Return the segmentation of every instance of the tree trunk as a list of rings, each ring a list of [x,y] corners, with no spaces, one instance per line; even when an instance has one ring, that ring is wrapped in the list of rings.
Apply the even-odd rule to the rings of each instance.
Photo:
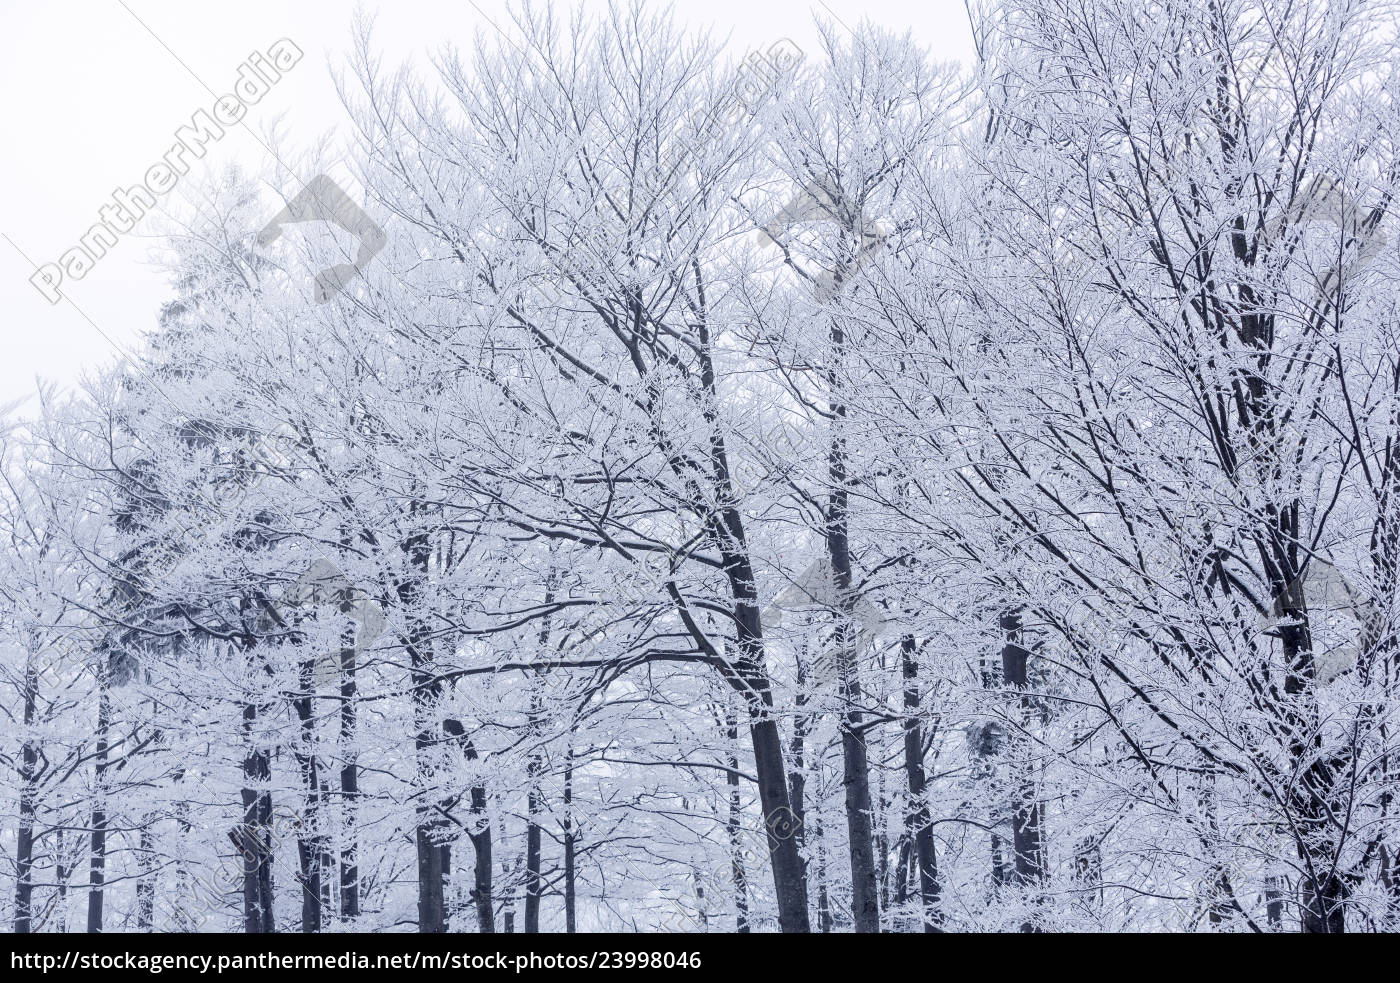
[[[292,703],[300,725],[295,757],[297,761],[303,788],[303,806],[298,838],[298,854],[300,871],[303,933],[316,933],[323,929],[322,879],[325,875],[322,866],[326,847],[320,812],[321,799],[318,762],[315,747],[315,723],[313,711],[315,657],[302,660],[299,667],[299,692]]]
[[[723,547],[733,600],[739,656],[733,681],[747,705],[758,788],[772,868],[781,932],[810,932],[804,870],[796,839],[796,817],[791,808],[781,737],[772,710],[772,696],[764,662],[761,620],[753,571],[745,551]],[[724,510],[725,543],[744,543],[740,518],[734,510]]]
[[[1297,562],[1295,546],[1274,557],[1277,612],[1283,620],[1278,630],[1286,666],[1285,693],[1293,701],[1285,707],[1290,754],[1302,773],[1290,794],[1295,820],[1295,846],[1301,862],[1300,888],[1301,930],[1307,934],[1337,934],[1345,932],[1346,887],[1336,872],[1334,788],[1347,763],[1322,755],[1322,731],[1317,725],[1318,715],[1314,653],[1302,577]],[[1283,533],[1288,543],[1297,543],[1296,509],[1284,509]]]
[[[273,828],[273,806],[271,789],[271,751],[261,745],[258,729],[261,719],[269,710],[250,695],[242,704],[242,733],[245,755],[242,766],[243,782],[241,797],[243,808],[243,824],[229,835],[242,858],[243,876],[243,901],[245,932],[252,934],[275,933],[273,861],[276,845]],[[261,654],[255,638],[245,636],[240,643],[250,671],[249,686],[253,686],[257,671],[270,674],[271,668]],[[257,611],[258,623],[265,624],[276,611],[263,597],[244,598],[240,605],[245,618]]]
[[[487,789],[484,783],[479,781],[470,788],[470,806],[471,824],[468,828],[468,835],[475,850],[474,884],[471,895],[477,911],[478,931],[483,934],[494,934],[493,861],[492,832],[487,811]],[[460,721],[448,718],[444,723],[445,732],[461,747],[466,761],[478,761],[478,754]]]
[[[539,824],[539,816],[542,809],[542,800],[539,777],[543,767],[543,761],[539,751],[534,751],[527,764],[527,819],[526,836],[524,933],[536,935],[539,931],[539,915],[542,885],[541,870],[541,828]],[[536,691],[531,698],[532,705],[529,726],[530,734],[538,741],[542,708]],[[547,641],[547,630],[541,634],[542,647]]]
[[[904,720],[903,734],[905,767],[910,806],[907,817],[907,827],[914,846],[921,902],[923,931],[928,934],[942,931],[942,918],[939,908],[941,894],[932,828],[932,821],[926,796],[926,777],[923,761],[924,738],[920,714],[921,695],[918,683],[915,639],[906,635],[901,642]]]
[[[105,673],[99,672],[99,695],[94,762],[93,806],[91,812],[89,885],[87,913],[87,932],[92,934],[101,933],[103,929],[107,821],[106,806],[106,773],[108,769],[110,706],[105,680]]]
[[[868,753],[862,734],[861,689],[855,649],[857,630],[854,621],[853,571],[849,542],[849,498],[845,440],[840,429],[848,415],[844,403],[835,397],[837,381],[834,371],[827,376],[833,393],[829,406],[834,430],[828,457],[829,498],[826,518],[825,541],[836,593],[840,606],[840,619],[833,642],[838,666],[846,817],[852,881],[852,911],[856,933],[879,933],[880,927],[878,880],[875,866]],[[846,343],[839,321],[832,317],[830,335],[836,359],[840,358]]]
[[[340,683],[339,734],[342,762],[339,778],[343,821],[340,852],[340,911],[342,920],[351,921],[360,916],[360,897],[356,824],[359,794],[356,746],[357,714],[357,654],[354,644],[354,628],[349,628],[340,652]],[[342,613],[347,609],[342,603]]]
[[[770,856],[781,932],[810,932],[805,875],[796,839],[796,817],[792,810],[779,730],[772,713],[772,698],[766,666],[758,592],[741,513],[730,504],[718,509],[709,516],[712,536],[717,544],[730,589],[738,655],[734,669],[725,673],[747,705],[758,788]],[[732,503],[738,499],[716,408],[721,404],[710,347],[709,326],[702,317],[697,325],[702,387],[708,400],[703,412],[708,425],[712,485],[720,502]],[[703,633],[691,629],[701,643]]]
[[[273,901],[273,854],[275,846],[272,837],[273,811],[271,793],[269,789],[271,766],[270,752],[254,745],[255,729],[259,714],[257,704],[249,702],[244,704],[243,714],[245,738],[249,742],[243,765],[244,786],[241,793],[245,820],[232,838],[242,857],[243,869],[243,900],[245,931],[254,934],[275,932]]]
[[[742,934],[750,933],[748,899],[747,874],[743,858],[741,839],[742,804],[739,786],[738,763],[735,747],[738,741],[737,715],[732,711],[726,711],[726,761],[729,770],[726,779],[729,791],[726,827],[731,860],[730,867],[735,900],[736,932]],[[801,829],[800,820],[796,826],[799,836]]]
[[[1276,875],[1269,875],[1265,881],[1266,920],[1271,931],[1282,931],[1284,910],[1284,893],[1281,888],[1281,879]]]
[[[415,767],[423,797],[418,805],[414,837],[417,859],[418,901],[418,931],[429,935],[447,932],[445,883],[448,872],[444,854],[446,815],[436,789],[438,777],[433,761],[437,752],[442,728],[438,720],[442,682],[435,670],[431,640],[423,612],[418,610],[427,578],[432,547],[426,533],[419,533],[406,540],[403,547],[411,572],[396,588],[407,625],[404,646],[409,659],[415,734]]]
[[[536,935],[539,931],[539,915],[541,888],[541,831],[538,821],[540,797],[537,789],[533,784],[527,797],[528,820],[526,834],[525,902],[524,917],[524,933]],[[537,766],[531,769],[533,775],[537,770]]]
[[[24,741],[19,772],[20,787],[18,824],[16,844],[15,907],[14,930],[15,934],[30,934],[32,927],[33,859],[34,830],[36,811],[36,780],[39,756],[33,730],[35,721],[39,683],[36,654],[29,652],[26,661],[24,679]]]
[[[1042,833],[1044,810],[1038,795],[1029,760],[1017,760],[1016,767],[1017,774],[1012,783],[1013,800],[1011,812],[1014,855],[1012,869],[1013,882],[1023,889],[1037,890],[1043,883],[1045,869]],[[1021,645],[1022,619],[1019,609],[1002,614],[998,622],[1006,640],[1001,653],[1004,686],[1018,694],[1019,721],[1023,728],[1030,724],[1033,712],[1033,702],[1027,689],[1029,651]],[[1034,921],[1027,921],[1021,926],[1024,933],[1036,930]]]
[[[576,838],[572,807],[573,799],[573,750],[571,742],[567,752],[567,757],[564,780],[563,803],[564,807],[563,826],[564,880],[564,894],[566,929],[567,934],[576,934],[576,891],[575,876],[576,854]]]
[[[419,932],[428,934],[443,933],[447,931],[444,891],[445,873],[443,865],[443,849],[436,837],[438,824],[421,816],[415,831],[415,842],[417,854],[418,891],[418,920]]]
[[[151,828],[155,818],[153,813],[145,816],[139,836],[140,866],[141,872],[136,885],[137,903],[137,928],[142,931],[152,931],[154,918],[154,906],[158,875],[155,857],[155,843]]]
[[[827,874],[826,853],[821,822],[818,818],[812,824],[813,840],[817,858],[817,883],[818,887],[817,910],[819,933],[829,934],[833,927],[833,919],[827,883]]]

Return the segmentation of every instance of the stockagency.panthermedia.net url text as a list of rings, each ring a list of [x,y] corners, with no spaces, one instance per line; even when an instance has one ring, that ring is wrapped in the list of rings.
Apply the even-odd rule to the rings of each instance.
[[[242,954],[202,954],[100,953],[71,950],[63,953],[11,953],[10,970],[28,970],[42,973],[93,970],[127,970],[157,975],[168,970],[203,974],[265,970],[492,970],[513,971],[561,969],[700,969],[702,961],[700,952],[688,952],[599,950],[588,953],[533,952],[505,953],[497,951],[488,953],[447,952],[437,955],[420,952],[368,955],[349,950],[336,954],[284,954],[269,952]]]

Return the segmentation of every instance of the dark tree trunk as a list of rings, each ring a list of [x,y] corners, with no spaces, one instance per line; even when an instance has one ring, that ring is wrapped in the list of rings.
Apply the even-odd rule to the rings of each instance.
[[[340,855],[340,901],[341,919],[349,921],[360,916],[360,898],[356,825],[359,795],[356,747],[357,733],[357,655],[354,645],[354,628],[349,628],[340,652],[341,670],[340,684],[339,733],[342,761],[339,778],[343,821]]]
[[[477,911],[478,931],[483,934],[494,934],[493,861],[492,832],[487,811],[487,789],[484,783],[479,782],[470,788],[470,825],[467,832],[475,851],[474,882],[471,896]],[[478,761],[478,754],[459,719],[447,719],[444,724],[445,732],[461,749],[467,761]]]
[[[273,805],[271,789],[271,750],[262,746],[259,725],[269,708],[252,698],[246,698],[242,707],[242,733],[245,755],[242,766],[243,782],[241,797],[243,808],[243,824],[229,835],[242,858],[243,876],[243,901],[245,932],[252,934],[269,934],[275,932],[273,861],[276,846],[273,827]],[[262,597],[244,598],[240,605],[245,618],[255,617],[262,626],[279,620],[274,607]],[[253,677],[259,671],[270,676],[271,668],[261,654],[254,636],[245,636],[240,643]]]
[[[737,647],[739,656],[730,679],[747,706],[760,802],[772,867],[781,932],[810,932],[804,869],[796,838],[797,825],[790,801],[780,733],[772,711],[772,695],[764,661],[761,620],[753,571],[748,560],[741,520],[736,510],[723,510],[719,538],[735,607],[733,615],[737,630]]]
[[[742,806],[739,783],[737,754],[735,750],[738,740],[737,716],[731,711],[726,711],[726,762],[729,770],[726,777],[729,793],[726,826],[731,861],[730,865],[736,912],[736,933],[746,934],[750,933],[748,899],[747,874],[744,862],[741,841]],[[800,836],[800,818],[796,827]]]
[[[827,883],[827,874],[826,853],[822,827],[819,818],[812,823],[813,840],[817,858],[817,883],[818,887],[817,910],[819,932],[823,934],[831,933],[833,926],[833,918]]]
[[[29,652],[26,662],[24,681],[24,700],[23,717],[25,730],[19,772],[20,787],[18,824],[16,846],[15,904],[14,933],[29,934],[32,929],[33,855],[34,830],[36,814],[36,780],[39,756],[33,731],[38,697],[39,679],[35,654]]]
[[[1023,889],[1040,887],[1046,874],[1042,834],[1044,812],[1028,761],[1016,761],[1017,774],[1012,783],[1012,844],[1014,853],[1012,871],[1014,882]],[[1019,609],[1002,614],[999,623],[1006,640],[1002,650],[1003,685],[1017,694],[1019,716],[1022,726],[1029,725],[1033,711],[1033,702],[1027,688],[1029,651],[1021,645],[1022,619]],[[1022,925],[1022,931],[1028,932],[1036,929],[1034,922],[1028,921]]]
[[[1271,931],[1282,931],[1284,916],[1284,894],[1281,889],[1280,878],[1274,874],[1266,878],[1265,886],[1266,919]]]
[[[805,874],[796,839],[796,815],[792,812],[780,733],[772,711],[772,698],[766,665],[758,591],[740,510],[727,504],[709,515],[710,528],[719,551],[731,593],[738,659],[727,676],[745,702],[749,719],[757,782],[772,869],[781,932],[810,932]],[[711,472],[708,477],[720,503],[735,503],[737,494],[716,408],[720,403],[707,322],[702,316],[697,325],[702,387],[707,396],[703,412],[708,425]],[[698,628],[691,628],[698,644],[709,645]],[[679,590],[672,584],[673,597],[679,599]],[[699,305],[705,307],[702,290]]]
[[[540,797],[537,788],[532,786],[527,798],[529,817],[526,833],[525,903],[524,914],[524,933],[535,934],[539,932],[539,914],[541,890],[541,830],[537,819],[540,809]]]
[[[1092,913],[1102,906],[1104,893],[1102,867],[1102,853],[1098,838],[1092,836],[1083,838],[1076,843],[1074,857],[1074,878],[1084,893],[1083,907]]]
[[[998,832],[992,832],[990,838],[990,847],[992,866],[992,884],[994,893],[1009,881],[1002,836]]]
[[[439,934],[447,931],[446,882],[449,871],[445,851],[447,814],[441,797],[436,790],[438,776],[433,762],[443,729],[439,721],[442,680],[436,672],[429,629],[419,608],[427,578],[432,546],[426,533],[420,533],[408,539],[403,546],[411,572],[396,588],[407,625],[404,646],[409,659],[415,732],[415,767],[422,790],[414,836],[417,860],[418,894],[418,929],[420,933]]]
[[[444,853],[442,844],[437,841],[438,825],[430,819],[420,818],[415,833],[419,890],[418,895],[418,918],[419,932],[429,934],[447,932],[444,890],[446,873],[444,869]]]
[[[915,639],[905,635],[901,644],[904,721],[903,733],[905,767],[910,806],[907,818],[907,827],[914,846],[921,902],[923,931],[928,934],[942,931],[942,916],[939,908],[941,896],[930,811],[926,797],[926,776],[923,761],[924,736],[920,714],[921,695],[919,690]]]
[[[880,929],[880,909],[872,827],[873,817],[867,748],[862,734],[861,687],[855,651],[857,632],[854,622],[853,570],[849,541],[849,498],[845,440],[840,429],[848,415],[844,403],[834,396],[838,383],[834,372],[827,375],[833,394],[829,406],[833,423],[833,434],[828,457],[829,497],[826,518],[825,541],[841,616],[833,641],[839,674],[845,803],[852,882],[852,911],[856,933],[878,933]],[[839,359],[847,344],[838,319],[831,319],[830,334],[835,357]]]
[[[780,733],[772,711],[772,696],[765,668],[760,616],[754,576],[745,552],[725,548],[727,570],[735,605],[734,617],[738,630],[738,657],[734,682],[747,706],[758,788],[774,880],[781,932],[810,932],[807,907],[805,875],[797,842],[796,817],[791,808]],[[729,543],[743,543],[743,534],[738,513],[727,509],[724,535]]]
[[[273,844],[272,833],[273,813],[271,793],[268,787],[271,776],[270,752],[255,746],[255,729],[259,714],[256,704],[245,702],[243,712],[245,739],[249,742],[243,765],[244,786],[241,793],[245,819],[232,838],[242,857],[243,871],[243,900],[245,931],[250,934],[275,932],[273,901]]]
[[[908,837],[904,836],[898,841],[896,849],[897,854],[895,868],[895,886],[893,900],[895,906],[902,906],[908,899],[909,869],[912,856],[912,843]]]
[[[299,691],[292,704],[300,726],[295,756],[303,785],[303,806],[298,838],[298,852],[302,907],[302,933],[320,932],[323,927],[323,877],[327,875],[322,866],[327,849],[320,812],[321,796],[318,759],[315,748],[315,723],[313,711],[315,659],[302,659],[299,668]]]
[[[1294,818],[1295,844],[1301,863],[1300,886],[1301,930],[1308,934],[1337,934],[1345,932],[1345,903],[1349,893],[1336,871],[1335,857],[1337,846],[1333,830],[1336,813],[1335,792],[1339,774],[1346,770],[1346,761],[1323,754],[1322,731],[1318,724],[1315,663],[1306,600],[1296,547],[1291,545],[1274,556],[1276,613],[1284,620],[1278,629],[1286,667],[1285,694],[1292,699],[1284,711],[1289,733],[1289,753],[1302,770],[1301,779],[1294,784],[1290,795]],[[1280,522],[1285,543],[1296,544],[1299,531],[1295,509],[1284,509]]]
[[[95,934],[103,931],[107,821],[106,804],[106,773],[109,767],[108,756],[109,751],[108,734],[110,723],[110,703],[106,689],[105,674],[100,672],[96,741],[94,756],[94,786],[91,816],[89,885],[87,913],[87,933]]]
[[[152,931],[154,919],[154,905],[158,874],[155,856],[155,843],[151,828],[155,818],[153,814],[146,814],[139,837],[140,864],[141,872],[136,885],[137,903],[137,928],[144,931]]]
[[[543,807],[539,776],[544,767],[541,754],[537,751],[532,753],[527,764],[527,817],[524,883],[525,889],[524,928],[525,934],[537,934],[539,930],[539,915],[542,886],[541,867],[541,831],[539,816]],[[533,739],[539,740],[542,709],[537,692],[532,694],[529,727]],[[546,627],[540,638],[542,649],[548,642],[548,631]],[[547,594],[546,601],[552,598]]]
[[[571,744],[567,751],[567,757],[564,780],[563,802],[564,806],[563,827],[564,877],[564,896],[566,927],[566,934],[576,934],[576,891],[575,876],[576,854],[576,838],[572,807],[573,799],[573,749]]]
[[[757,764],[760,797],[777,892],[780,930],[784,932],[810,932],[807,910],[805,876],[795,837],[795,818],[790,807],[781,752],[781,741],[776,721],[769,716],[751,723],[750,732]]]
[[[721,537],[731,591],[735,602],[734,619],[737,629],[738,660],[730,678],[748,710],[758,789],[771,861],[781,932],[810,932],[804,870],[797,842],[797,818],[791,808],[780,733],[772,711],[772,695],[765,666],[760,614],[754,577],[746,552],[731,547],[744,542],[741,521],[736,511],[725,510]]]

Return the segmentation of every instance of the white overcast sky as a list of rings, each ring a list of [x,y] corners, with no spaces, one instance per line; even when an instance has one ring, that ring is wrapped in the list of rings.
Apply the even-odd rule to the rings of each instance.
[[[28,281],[38,263],[54,262],[91,227],[116,188],[137,184],[172,145],[174,130],[213,102],[205,85],[221,94],[231,89],[243,61],[283,37],[292,40],[306,55],[244,118],[256,133],[280,119],[279,130],[290,145],[309,145],[342,120],[329,69],[343,62],[355,4],[346,0],[247,0],[226,4],[191,3],[187,0],[0,0],[0,108],[6,151],[0,155],[0,306],[8,323],[8,343],[0,364],[0,405],[23,401],[27,411],[39,377],[68,387],[84,370],[132,349],[170,292],[165,274],[150,263],[153,239],[126,235],[82,281],[63,284],[71,303],[49,304]],[[885,27],[910,28],[936,59],[967,60],[972,46],[963,0],[762,0],[680,0],[673,5],[678,21],[728,35],[734,56],[787,37],[806,51],[816,51],[814,15],[852,27],[864,16]],[[475,30],[509,22],[501,0],[371,0],[361,5],[376,17],[377,44],[388,65],[410,60],[424,66],[427,54],[448,42],[467,48]],[[248,130],[235,126],[181,182],[181,188],[234,161],[260,173],[269,153]]]

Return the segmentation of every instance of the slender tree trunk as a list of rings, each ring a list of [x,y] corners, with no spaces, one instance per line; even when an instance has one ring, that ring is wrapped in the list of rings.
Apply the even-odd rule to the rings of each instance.
[[[735,510],[725,510],[721,540],[732,595],[735,601],[734,620],[737,627],[737,646],[739,654],[731,680],[747,705],[760,801],[772,867],[781,932],[810,932],[804,869],[796,838],[796,817],[791,808],[780,733],[772,711],[772,695],[765,666],[760,613],[753,571],[745,549],[735,549],[732,545],[744,543],[741,519]]]
[[[1045,874],[1044,850],[1042,841],[1043,805],[1040,801],[1029,761],[1018,760],[1011,792],[1013,797],[1011,812],[1014,856],[1012,867],[1014,882],[1023,889],[1037,889],[1042,885]],[[1022,619],[1018,609],[1002,614],[999,623],[1006,640],[1001,653],[1004,685],[1017,693],[1020,723],[1024,727],[1029,725],[1033,714],[1033,703],[1027,688],[1029,651],[1021,645]],[[1022,931],[1028,932],[1036,930],[1035,922],[1028,921],[1022,925]]]
[[[484,782],[479,781],[470,788],[470,808],[471,824],[467,831],[475,852],[474,883],[471,896],[477,911],[478,931],[483,934],[494,934],[493,859],[492,832],[487,810],[487,789]],[[445,732],[460,746],[467,761],[478,761],[478,755],[461,722],[455,719],[447,719],[444,724]]]
[[[519,860],[503,871],[504,875],[503,882],[507,889],[506,897],[502,902],[502,933],[507,934],[513,934],[515,930],[516,895],[515,890],[518,880],[517,873],[523,865],[523,855]],[[499,828],[497,832],[497,842],[506,842],[507,838],[504,819],[502,815],[499,819]]]
[[[731,590],[735,600],[734,620],[738,628],[738,655],[733,682],[747,705],[758,789],[771,861],[781,932],[809,932],[805,876],[797,841],[796,817],[791,808],[780,733],[772,711],[772,695],[764,664],[760,613],[753,572],[745,552],[721,549],[726,556]],[[737,512],[726,510],[726,535],[728,542],[742,542],[742,529]]]
[[[272,837],[273,810],[271,793],[268,787],[271,777],[271,752],[255,745],[259,708],[255,703],[245,702],[243,710],[245,739],[248,743],[243,765],[244,786],[241,793],[245,819],[233,839],[242,857],[243,869],[243,899],[245,931],[251,934],[275,932],[273,902],[273,857],[274,845]]]
[[[694,896],[696,900],[697,910],[702,932],[708,933],[710,920],[707,905],[705,887],[705,881],[698,867],[691,867],[691,879],[694,886]],[[688,808],[688,805],[682,807]]]
[[[528,820],[526,834],[525,900],[524,917],[524,933],[536,935],[539,931],[539,915],[541,888],[541,830],[537,820],[541,807],[539,791],[535,783],[539,768],[538,758],[532,758],[529,770],[532,783],[527,796]]]
[[[780,732],[772,712],[773,701],[767,672],[758,592],[741,512],[729,504],[716,510],[710,517],[711,531],[717,544],[729,584],[738,656],[729,678],[747,705],[758,789],[771,862],[780,928],[782,932],[810,932],[805,874],[796,839],[796,818],[791,806]],[[737,495],[718,414],[720,399],[713,362],[708,324],[704,316],[705,300],[698,264],[695,268],[701,316],[697,325],[702,388],[707,397],[703,412],[708,425],[713,487],[722,503],[736,502]],[[673,597],[680,594],[672,584]]]
[[[907,827],[914,846],[915,859],[917,864],[923,927],[925,933],[942,932],[942,918],[939,908],[941,894],[932,828],[932,821],[926,796],[926,776],[923,761],[924,738],[920,713],[921,696],[918,679],[915,638],[906,635],[901,643],[904,721],[903,731],[905,769],[910,806],[907,817]]]
[[[857,631],[854,621],[853,571],[849,540],[849,497],[845,439],[841,429],[848,415],[844,402],[835,397],[838,383],[834,372],[827,377],[834,396],[828,405],[832,418],[833,434],[828,457],[829,498],[826,518],[825,543],[842,615],[833,640],[838,668],[846,818],[852,882],[852,911],[856,933],[878,933],[880,929],[880,908],[872,826],[873,820],[868,754],[862,731],[861,688],[855,650]],[[840,359],[847,343],[838,319],[832,317],[830,333],[835,358]]]
[[[813,821],[812,826],[813,840],[817,858],[817,882],[818,888],[817,909],[819,932],[828,935],[833,929],[833,916],[828,887],[826,852],[822,825],[819,818]]]
[[[420,605],[426,584],[432,547],[426,534],[420,533],[407,540],[404,545],[411,573],[396,589],[408,625],[404,645],[409,660],[415,733],[415,765],[422,796],[418,807],[415,831],[418,889],[418,929],[420,933],[439,934],[447,931],[446,888],[447,870],[444,853],[446,817],[441,796],[437,793],[438,775],[434,762],[443,729],[439,721],[442,680],[435,670],[431,639]]]
[[[73,865],[64,863],[66,846],[63,828],[59,828],[54,832],[55,844],[55,863],[57,906],[59,911],[63,912],[65,916],[59,918],[56,927],[57,933],[64,933],[68,931],[66,918],[69,881],[72,875]]]
[[[1276,875],[1269,875],[1265,881],[1266,920],[1271,931],[1282,931],[1284,912],[1284,893],[1281,887],[1281,879]]]
[[[242,705],[242,735],[245,755],[242,766],[243,782],[241,794],[244,815],[241,827],[229,834],[242,858],[243,872],[243,901],[245,932],[252,934],[268,934],[276,932],[273,869],[276,844],[273,827],[273,803],[271,789],[271,751],[262,744],[258,726],[269,709],[250,695]],[[271,668],[262,654],[254,637],[244,637],[240,644],[250,670],[250,686],[254,685],[257,671],[271,674]],[[241,607],[245,618],[256,612],[259,623],[268,624],[268,619],[275,616],[275,609],[263,598],[255,596],[242,600]]]
[[[303,788],[303,808],[298,840],[302,909],[302,933],[314,933],[323,929],[322,880],[326,873],[322,867],[326,847],[320,812],[321,798],[318,761],[315,746],[315,724],[313,707],[315,658],[302,659],[299,668],[299,692],[293,704],[300,726],[296,756]]]
[[[992,831],[990,838],[990,847],[992,866],[992,879],[993,895],[995,896],[1000,888],[1008,883],[1009,877],[1005,858],[1004,841],[998,832]]]
[[[148,813],[144,818],[138,841],[140,854],[139,861],[141,872],[136,885],[137,903],[137,928],[144,931],[152,931],[154,919],[154,905],[158,875],[155,857],[155,842],[151,827],[155,817]]]
[[[877,881],[879,889],[879,911],[888,911],[890,902],[889,889],[890,858],[889,829],[890,801],[886,793],[885,784],[885,773],[882,769],[876,773],[876,810],[874,814],[874,849],[877,865]]]
[[[563,803],[564,807],[563,826],[564,882],[564,894],[566,934],[576,934],[576,886],[575,881],[576,851],[576,838],[573,811],[573,750],[572,739],[568,748],[564,779]]]
[[[738,740],[738,728],[737,715],[730,709],[726,714],[726,762],[729,770],[726,779],[729,791],[726,827],[731,859],[730,867],[735,900],[736,932],[742,934],[750,933],[748,899],[747,873],[744,862],[741,839],[742,805],[739,783],[737,754],[735,750]],[[800,836],[800,822],[797,827]]]
[[[543,768],[543,760],[540,750],[533,750],[527,763],[527,818],[526,837],[524,930],[525,934],[537,934],[539,930],[539,916],[542,886],[541,865],[541,849],[542,831],[538,820],[543,807],[539,776]],[[538,693],[539,680],[535,679],[531,698],[531,711],[527,729],[532,740],[539,741],[543,710]],[[540,635],[542,652],[548,643],[548,620]],[[546,603],[552,600],[552,593],[546,592]]]
[[[1098,837],[1089,836],[1081,839],[1075,844],[1074,861],[1074,873],[1075,879],[1083,892],[1083,907],[1091,914],[1097,914],[1103,903],[1104,885],[1103,887],[1102,854]]]
[[[444,893],[445,876],[442,846],[436,839],[437,824],[428,819],[421,819],[415,830],[419,890],[418,897],[418,921],[420,933],[443,933],[447,931]]]
[[[909,871],[912,855],[912,844],[907,835],[900,838],[896,847],[895,884],[893,899],[894,906],[901,907],[908,899]]]
[[[106,803],[106,775],[109,765],[108,756],[109,752],[110,704],[106,688],[105,673],[99,672],[99,694],[94,765],[93,805],[91,810],[89,887],[87,913],[87,932],[91,934],[101,933],[103,929],[107,822]]]
[[[750,732],[756,760],[763,763],[756,766],[759,780],[759,789],[778,900],[779,922],[782,932],[810,932],[807,909],[805,877],[795,838],[794,817],[790,808],[781,751],[781,741],[776,722],[771,716],[751,723]]]
[[[342,819],[340,855],[340,910],[342,921],[352,921],[360,916],[360,893],[358,863],[357,820],[359,794],[357,755],[357,655],[353,628],[348,628],[340,653],[340,682],[339,735],[342,763],[339,776]],[[347,611],[348,601],[342,604],[342,613]]]
[[[173,931],[188,932],[198,927],[195,912],[199,903],[191,884],[189,856],[189,844],[192,827],[189,817],[190,808],[188,799],[181,797],[175,804],[174,810],[176,821],[175,881],[174,896],[171,906],[174,926]],[[180,769],[174,777],[174,783],[179,789],[185,776],[184,769]]]
[[[29,934],[32,929],[33,861],[34,830],[36,815],[36,781],[39,757],[34,731],[39,683],[36,655],[31,651],[26,657],[23,700],[24,742],[21,752],[19,775],[20,784],[18,824],[16,842],[15,909],[14,930],[15,934]]]
[[[1277,612],[1283,619],[1278,630],[1286,666],[1285,693],[1291,701],[1283,711],[1290,735],[1289,750],[1301,773],[1290,794],[1296,831],[1295,842],[1302,869],[1300,876],[1301,929],[1306,934],[1337,934],[1345,932],[1345,903],[1349,892],[1336,871],[1335,812],[1333,799],[1340,769],[1345,769],[1345,762],[1322,754],[1322,734],[1317,724],[1316,681],[1314,657],[1304,589],[1293,548],[1276,559]],[[1296,509],[1290,509],[1283,520],[1285,542],[1297,543]]]

